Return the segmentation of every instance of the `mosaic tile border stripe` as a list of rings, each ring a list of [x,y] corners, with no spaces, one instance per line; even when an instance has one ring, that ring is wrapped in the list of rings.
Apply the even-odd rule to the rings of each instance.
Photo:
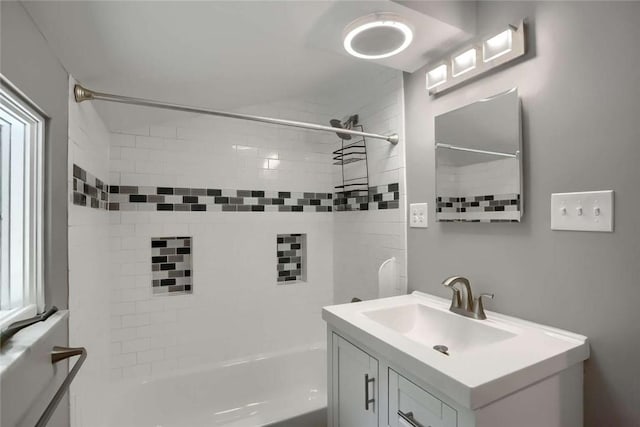
[[[514,219],[457,219],[438,219],[438,222],[446,222],[455,223],[460,222],[483,223],[517,223],[521,221]]]
[[[278,284],[285,284],[306,281],[306,234],[277,234],[277,280]]]
[[[192,259],[191,255],[192,245],[192,237],[159,237],[157,238],[151,238],[151,257],[152,287],[154,295],[169,294],[187,294],[193,292],[192,281]]]
[[[84,206],[97,209],[108,209],[108,185],[98,178],[88,172],[74,163],[73,168],[73,204],[80,206]]]
[[[497,212],[520,211],[520,194],[496,194],[490,195],[463,197],[451,197],[441,196],[437,197],[437,213],[451,213],[478,212]]]
[[[391,184],[371,187],[367,190],[357,190],[341,192],[336,192],[334,200],[334,207],[335,211],[350,211],[384,209],[395,209],[399,208],[399,183],[393,183]]]
[[[73,204],[114,211],[168,211],[201,212],[209,211],[222,212],[321,212],[395,209],[399,208],[399,183],[370,187],[366,190],[331,193],[225,189],[215,188],[161,187],[147,186],[108,185],[74,163],[73,168]]]
[[[439,196],[436,198],[438,222],[480,222],[489,223],[512,222],[521,222],[514,216],[519,216],[521,209],[521,194],[514,193],[510,194],[500,194],[460,197]]]
[[[114,186],[109,186],[109,210],[122,211],[206,211],[243,212],[332,212],[331,202],[333,195],[329,193],[244,190],[201,188],[153,187],[135,186]]]

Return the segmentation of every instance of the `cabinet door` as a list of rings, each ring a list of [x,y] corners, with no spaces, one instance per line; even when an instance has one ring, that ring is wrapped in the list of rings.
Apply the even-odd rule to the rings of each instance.
[[[333,400],[333,427],[378,427],[378,361],[334,333],[333,338],[333,370],[332,374]]]
[[[431,394],[416,385],[391,369],[389,369],[389,427],[457,427],[457,412]]]

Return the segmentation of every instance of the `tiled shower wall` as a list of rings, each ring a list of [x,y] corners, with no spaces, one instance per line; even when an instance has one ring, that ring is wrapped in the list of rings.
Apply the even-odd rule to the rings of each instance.
[[[108,164],[110,136],[91,103],[76,104],[70,96],[69,109],[69,161],[68,184],[69,192],[68,218],[69,258],[69,346],[85,346],[90,355],[76,378],[71,385],[70,394],[71,412],[71,426],[98,427],[105,425],[107,407],[105,403],[109,371],[109,349],[110,319],[108,305],[111,284],[107,270],[109,266],[109,213],[104,209],[93,209],[73,204],[73,164],[80,165],[103,180],[109,176]],[[89,195],[89,206],[91,206],[91,196]],[[70,90],[74,82],[71,78]]]
[[[359,97],[349,100],[345,113],[358,113],[365,131],[384,134],[399,133],[400,143],[394,146],[383,140],[367,139],[370,198],[367,211],[335,212],[334,217],[334,237],[333,248],[334,270],[334,298],[336,303],[348,302],[354,297],[369,299],[378,297],[377,274],[379,266],[388,258],[395,257],[398,263],[399,280],[406,284],[406,236],[404,127],[402,73],[391,70],[380,71],[376,82],[369,83],[374,89]],[[333,180],[335,186],[341,182],[340,168],[335,166]],[[338,140],[333,149],[339,148]]]
[[[126,210],[110,211],[110,268],[113,273],[111,305],[111,374],[114,379],[141,376],[156,376],[173,370],[320,343],[325,339],[320,307],[333,303],[332,250],[333,218],[327,209],[316,209],[331,205],[326,192],[331,189],[332,169],[330,153],[336,140],[333,135],[239,121],[201,116],[112,134],[110,184],[124,187],[185,189],[204,189],[204,194],[179,195],[174,205],[191,204],[184,196],[205,200],[206,211],[157,210],[160,203],[130,202]],[[193,294],[153,296],[150,238],[192,236]],[[274,249],[278,234],[306,233],[307,250],[306,281],[278,287],[277,260]],[[329,109],[321,104],[302,102],[284,102],[247,109],[243,112],[325,123],[330,119]],[[224,211],[221,206],[259,206],[268,193],[270,200],[262,210]],[[282,205],[292,207],[287,200],[295,200],[294,206],[301,206],[300,212],[278,209]],[[219,190],[222,194],[207,196],[207,189]],[[272,203],[277,199],[282,199],[283,205]]]
[[[126,202],[126,208],[109,211],[70,204],[70,232],[78,234],[77,253],[71,253],[72,292],[88,301],[73,314],[72,325],[109,350],[94,350],[95,358],[113,379],[155,376],[174,370],[324,342],[326,330],[319,314],[322,306],[356,297],[369,298],[377,296],[377,268],[387,257],[396,256],[404,281],[404,154],[402,121],[401,74],[387,71],[380,74],[377,92],[366,97],[347,97],[341,102],[283,102],[246,109],[242,112],[321,123],[358,112],[367,131],[385,133],[392,131],[400,133],[402,142],[395,147],[383,141],[369,140],[370,184],[380,200],[372,199],[371,210],[364,212],[328,212],[333,202],[327,193],[332,191],[339,168],[332,165],[331,154],[339,142],[335,135],[211,117],[191,117],[110,133],[110,147],[102,143],[103,125],[86,133],[86,151],[92,154],[92,162],[79,155],[69,160],[106,183],[130,191]],[[191,259],[193,269],[192,294],[153,296],[151,238],[189,236],[194,244]],[[279,234],[305,234],[306,279],[290,285],[278,286],[277,260],[273,248]],[[159,202],[144,191],[170,188],[174,210],[158,210]],[[71,212],[97,220],[86,227],[92,234],[83,235]],[[242,206],[259,206],[262,192],[271,199],[264,209],[239,212],[240,201],[231,198],[242,198]],[[92,322],[101,316],[106,333],[96,334]],[[211,203],[212,209],[190,209],[202,199]],[[282,198],[292,211],[281,210],[274,200]],[[236,206],[235,212],[214,208],[227,204]],[[174,208],[178,205],[189,205],[189,212]],[[218,205],[215,197],[230,197]],[[82,413],[86,416],[89,405],[83,404]],[[175,193],[189,188],[189,195]],[[377,209],[382,202],[390,209]],[[210,189],[221,193],[208,195]],[[108,236],[103,233],[108,222]]]

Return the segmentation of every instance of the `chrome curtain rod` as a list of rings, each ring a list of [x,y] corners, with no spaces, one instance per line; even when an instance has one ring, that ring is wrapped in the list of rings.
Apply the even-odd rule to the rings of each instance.
[[[98,92],[85,88],[77,84],[74,87],[74,93],[75,101],[78,103],[88,100],[96,100],[128,104],[149,107],[160,108],[191,113],[203,114],[236,119],[253,121],[320,131],[346,134],[385,140],[394,145],[398,143],[399,139],[398,134],[384,135],[334,127],[310,123],[258,116],[234,113],[203,108],[194,107],[157,101],[111,94]]]
[[[499,152],[482,150],[463,147],[452,145],[450,144],[436,143],[436,148],[444,148],[458,151],[471,152],[481,154],[491,155],[503,157],[514,158],[518,158],[519,154],[519,150],[514,154]]]

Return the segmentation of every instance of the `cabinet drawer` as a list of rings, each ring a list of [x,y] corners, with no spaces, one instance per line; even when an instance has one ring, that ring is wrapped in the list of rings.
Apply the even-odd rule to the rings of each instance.
[[[393,370],[389,368],[389,427],[457,427],[457,412],[452,408],[431,394],[397,373]]]

